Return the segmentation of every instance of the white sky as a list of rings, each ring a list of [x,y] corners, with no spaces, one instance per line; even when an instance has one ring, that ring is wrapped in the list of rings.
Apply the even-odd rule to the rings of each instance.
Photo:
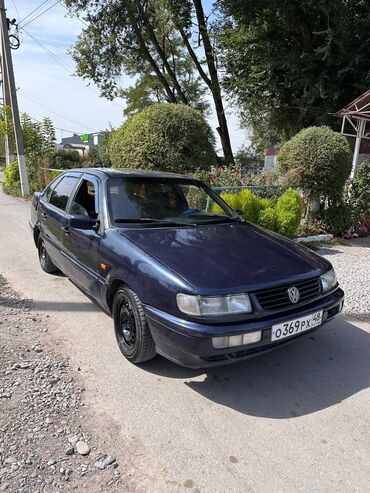
[[[58,3],[45,13],[26,26],[35,14],[24,22],[25,29],[60,59],[66,67],[62,66],[43,50],[26,32],[22,32],[21,45],[18,50],[12,50],[15,75],[20,111],[29,113],[32,118],[41,119],[46,116],[50,117],[55,125],[63,130],[57,130],[57,140],[60,141],[61,135],[65,136],[72,135],[65,130],[82,133],[104,130],[110,125],[117,126],[123,122],[122,108],[125,102],[117,98],[114,103],[99,97],[97,89],[92,85],[88,88],[86,82],[70,74],[74,72],[74,62],[67,52],[84,25],[77,18],[68,16],[67,10]],[[7,0],[6,5],[8,18],[16,18],[18,22],[41,4],[41,0]],[[236,114],[226,103],[229,127],[234,152],[243,145],[247,135],[246,131],[240,128]],[[217,138],[216,119],[213,114],[209,120]],[[57,1],[49,0],[40,12]],[[123,84],[129,85],[129,79],[124,79]],[[69,67],[70,73],[65,69]]]

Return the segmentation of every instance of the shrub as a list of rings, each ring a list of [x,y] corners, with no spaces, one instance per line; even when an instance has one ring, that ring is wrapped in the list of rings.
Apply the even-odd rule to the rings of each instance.
[[[237,193],[222,193],[221,196],[234,210],[241,210],[244,219],[261,226],[279,233],[290,238],[295,237],[301,218],[301,202],[300,195],[295,191],[290,189],[283,194],[276,203],[271,199],[260,198],[254,194],[249,190],[243,190]],[[221,208],[215,205],[212,212],[220,214],[222,212]]]
[[[49,168],[62,169],[70,169],[77,168],[81,166],[82,159],[78,151],[74,150],[64,150],[63,149],[53,152],[49,158]]]
[[[353,206],[353,211],[355,215],[355,221],[366,219],[370,214],[370,161],[364,161],[359,167],[356,172],[352,185],[351,192],[351,202]]]
[[[301,189],[310,200],[311,204],[319,202],[320,195],[331,197],[340,195],[351,170],[351,149],[345,137],[327,127],[310,127],[301,131],[283,145],[278,156],[278,170],[283,176],[283,181],[286,185]],[[316,208],[312,207],[312,211],[316,213]]]
[[[278,199],[276,206],[276,213],[277,229],[279,233],[290,238],[294,237],[301,220],[301,201],[299,193],[295,190],[289,189]]]
[[[211,170],[210,180],[211,179],[212,186],[219,187],[235,187],[236,192],[237,188],[243,185],[243,182],[241,176],[241,168],[235,165],[231,165],[229,166],[213,166]]]
[[[277,223],[276,210],[272,207],[268,207],[262,210],[261,210],[259,215],[258,222],[259,225],[265,228],[273,231],[277,231]]]
[[[348,202],[342,200],[330,206],[319,214],[323,225],[326,231],[336,236],[341,236],[343,232],[350,229],[353,224],[353,219],[354,213],[352,205]]]
[[[19,170],[17,161],[11,163],[4,168],[3,184],[2,184],[4,192],[10,194],[19,195],[21,192],[21,186],[20,181]]]
[[[214,139],[211,129],[199,111],[181,104],[158,103],[151,106],[132,116],[119,128],[113,131],[109,139],[108,148],[109,156],[114,166],[121,168],[128,168],[147,169],[187,173],[195,171],[199,168],[206,169],[215,163],[216,155],[212,146]]]
[[[248,189],[245,189],[236,194],[238,198],[240,206],[238,207],[241,209],[244,219],[245,219],[253,223],[257,223],[260,209],[260,202],[259,198]]]

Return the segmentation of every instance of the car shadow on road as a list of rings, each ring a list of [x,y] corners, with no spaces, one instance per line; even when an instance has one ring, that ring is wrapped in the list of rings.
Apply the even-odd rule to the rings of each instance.
[[[234,365],[202,370],[190,370],[179,367],[161,358],[146,365],[147,370],[163,376],[185,379],[185,383],[189,388],[214,402],[248,415],[277,419],[293,418],[309,414],[332,406],[370,386],[370,334],[350,323],[339,319],[295,343],[258,357]],[[204,374],[206,378],[201,382],[198,377]]]

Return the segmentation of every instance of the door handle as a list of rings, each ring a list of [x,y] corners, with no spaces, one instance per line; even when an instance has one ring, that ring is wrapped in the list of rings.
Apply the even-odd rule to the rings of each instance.
[[[70,231],[69,227],[68,226],[64,226],[61,228],[62,230],[65,234],[65,235],[69,235]]]

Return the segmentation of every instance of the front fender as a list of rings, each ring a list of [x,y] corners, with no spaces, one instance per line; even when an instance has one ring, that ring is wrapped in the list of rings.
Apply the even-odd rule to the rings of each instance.
[[[143,304],[153,306],[159,309],[175,315],[179,315],[176,299],[176,294],[181,291],[185,293],[194,294],[195,292],[192,286],[170,269],[135,244],[118,233],[114,229],[107,234],[102,247],[102,262],[106,263],[108,267],[108,271],[104,288],[105,292],[102,297],[106,302],[108,310],[110,307],[112,291],[120,281],[130,287],[138,296]]]

